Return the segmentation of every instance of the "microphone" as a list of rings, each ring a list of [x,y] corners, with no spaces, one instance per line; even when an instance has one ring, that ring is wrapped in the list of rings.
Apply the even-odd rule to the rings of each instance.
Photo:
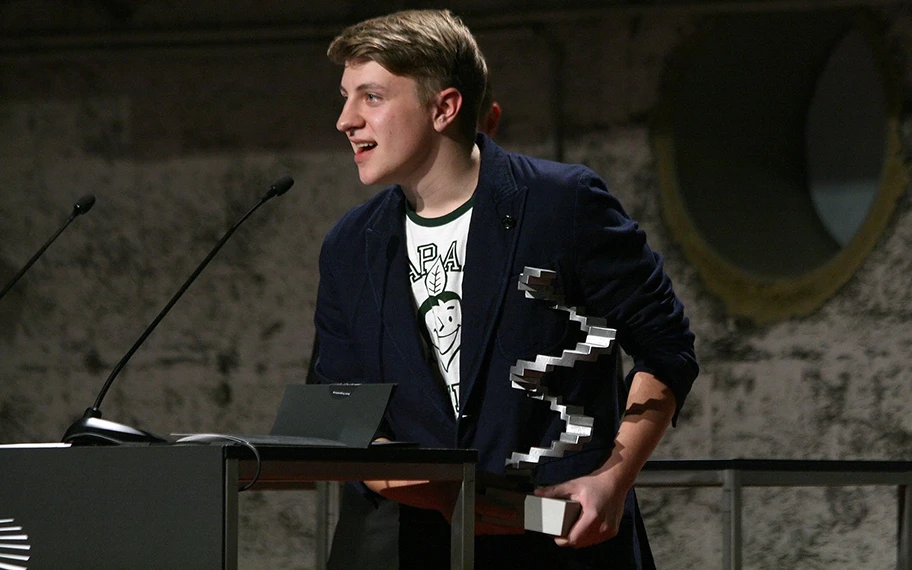
[[[44,252],[56,239],[73,220],[80,215],[87,213],[92,207],[96,200],[94,196],[90,194],[82,197],[75,203],[73,210],[69,217],[66,221],[50,239],[39,249],[19,272],[8,282],[0,293],[1,299],[16,283]]]
[[[165,439],[152,433],[122,424],[101,419],[100,407],[103,399],[117,375],[130,358],[153,331],[164,317],[240,225],[262,205],[271,198],[284,194],[294,183],[291,176],[286,175],[274,182],[258,202],[227,231],[212,250],[171,299],[114,368],[108,377],[93,406],[87,409],[82,417],[71,425],[64,434],[62,441],[74,445],[116,445],[124,443],[167,443]]]

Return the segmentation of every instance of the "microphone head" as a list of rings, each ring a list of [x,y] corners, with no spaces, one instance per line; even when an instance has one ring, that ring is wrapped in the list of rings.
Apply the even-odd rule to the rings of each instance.
[[[289,175],[285,175],[273,183],[270,187],[268,193],[271,196],[280,196],[290,189],[294,182],[293,178]]]
[[[94,195],[89,194],[80,198],[74,205],[73,214],[77,216],[87,213],[93,206],[96,200]]]

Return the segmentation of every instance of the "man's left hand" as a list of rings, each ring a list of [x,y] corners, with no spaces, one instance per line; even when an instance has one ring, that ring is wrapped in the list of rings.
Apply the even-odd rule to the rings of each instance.
[[[540,497],[575,500],[581,504],[581,512],[566,537],[556,537],[555,541],[558,545],[579,548],[595,545],[615,536],[618,532],[623,513],[627,489],[616,484],[609,473],[604,473],[588,475],[553,486],[536,489],[534,494]]]

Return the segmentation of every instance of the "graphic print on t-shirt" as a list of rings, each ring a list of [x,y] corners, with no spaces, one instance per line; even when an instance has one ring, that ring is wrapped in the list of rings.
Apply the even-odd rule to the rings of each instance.
[[[439,363],[445,373],[449,371],[459,350],[461,321],[461,297],[455,292],[446,290],[447,280],[447,263],[440,257],[436,257],[432,267],[423,274],[424,285],[427,296],[419,308],[419,316],[423,321],[428,331],[431,342],[437,354]],[[451,265],[453,270],[461,271],[458,261],[454,260],[455,265]],[[451,251],[455,249],[455,242],[451,246]],[[432,243],[429,249],[435,249]],[[420,279],[422,275],[415,276]]]
[[[455,413],[459,413],[460,383],[459,359],[461,344],[462,306],[461,299],[465,249],[472,205],[468,205],[445,217],[432,220],[421,218],[410,212],[406,224],[411,289],[416,304],[419,322],[424,323],[428,341],[432,348],[439,372],[444,382]]]

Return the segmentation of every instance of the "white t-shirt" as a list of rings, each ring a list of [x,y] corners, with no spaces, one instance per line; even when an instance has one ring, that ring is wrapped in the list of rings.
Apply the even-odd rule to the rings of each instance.
[[[450,398],[455,414],[459,413],[460,383],[459,355],[461,343],[461,326],[462,322],[461,303],[463,276],[467,240],[472,210],[472,198],[456,210],[446,216],[430,219],[421,217],[409,208],[406,217],[406,239],[410,269],[409,273],[412,292],[420,321],[424,323],[427,331],[427,339]]]

